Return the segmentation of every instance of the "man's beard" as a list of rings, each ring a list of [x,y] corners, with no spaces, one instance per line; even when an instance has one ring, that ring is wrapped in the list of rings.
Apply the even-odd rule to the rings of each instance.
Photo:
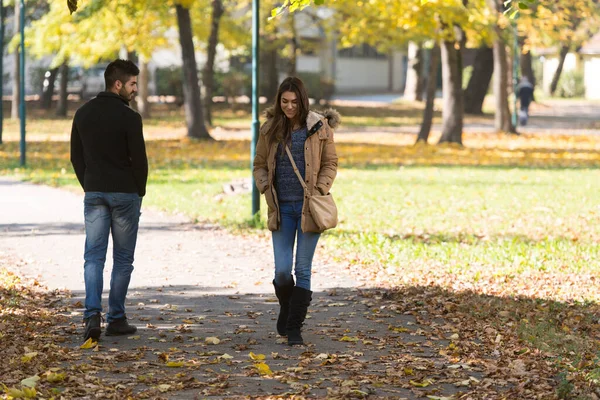
[[[126,89],[123,87],[119,92],[119,96],[121,97],[128,102],[132,100],[133,98],[134,93],[128,93]]]

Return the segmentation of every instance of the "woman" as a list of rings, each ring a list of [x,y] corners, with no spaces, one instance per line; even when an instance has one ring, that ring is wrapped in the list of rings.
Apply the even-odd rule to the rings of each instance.
[[[267,120],[261,127],[254,162],[254,176],[258,190],[265,196],[268,207],[268,228],[272,231],[275,265],[275,277],[273,282],[280,307],[276,330],[282,336],[287,336],[289,345],[302,344],[301,328],[312,298],[311,283],[312,259],[321,233],[312,218],[305,200],[307,195],[295,172],[286,150],[287,145],[310,194],[328,194],[336,175],[338,160],[333,139],[333,129],[339,124],[339,114],[331,109],[322,115],[309,110],[308,96],[302,80],[290,76],[281,83],[274,105],[266,111]],[[292,275],[294,246],[296,240],[295,281]]]

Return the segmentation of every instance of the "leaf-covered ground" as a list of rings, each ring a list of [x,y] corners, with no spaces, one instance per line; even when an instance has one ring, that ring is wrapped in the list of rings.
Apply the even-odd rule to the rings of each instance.
[[[67,294],[39,292],[34,282],[22,283],[8,272],[3,275],[0,351],[8,355],[0,370],[6,390],[24,390],[21,380],[38,375],[37,396],[47,398],[60,392],[63,397],[158,398],[251,395],[257,397],[282,396],[501,399],[595,399],[600,398],[599,303],[600,182],[597,178],[600,161],[600,136],[530,133],[518,137],[483,133],[465,133],[465,146],[413,146],[414,134],[357,129],[336,135],[341,169],[334,191],[342,217],[339,228],[323,236],[328,259],[365,281],[368,289],[324,294],[316,299],[307,330],[313,339],[310,346],[299,350],[273,344],[273,297],[217,298],[224,307],[188,307],[184,288],[158,288],[135,295],[136,320],[148,325],[140,337],[125,338],[88,349],[79,349],[78,298],[68,299]],[[183,139],[149,140],[148,145],[152,173],[145,205],[222,225],[242,235],[265,239],[249,216],[249,195],[223,196],[223,184],[248,177],[249,141],[196,142]],[[62,140],[29,143],[29,168],[18,169],[18,142],[8,142],[0,148],[0,174],[78,190],[68,159],[68,144]],[[7,259],[4,266],[14,265],[19,259]]]

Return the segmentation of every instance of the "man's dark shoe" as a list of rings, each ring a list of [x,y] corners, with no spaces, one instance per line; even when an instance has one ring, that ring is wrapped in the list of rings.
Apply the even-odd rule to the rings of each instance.
[[[125,317],[112,321],[107,326],[105,335],[110,336],[127,335],[135,333],[138,328],[132,325],[128,324],[126,316]]]
[[[101,334],[101,313],[96,313],[90,317],[85,319],[84,342],[91,338],[96,341],[98,340]]]

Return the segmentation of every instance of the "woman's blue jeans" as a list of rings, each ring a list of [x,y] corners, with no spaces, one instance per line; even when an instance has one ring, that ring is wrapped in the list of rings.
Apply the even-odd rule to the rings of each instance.
[[[295,264],[295,268],[296,286],[300,287],[307,290],[311,290],[311,277],[312,261],[320,235],[320,233],[306,232],[302,232],[301,223],[303,201],[298,201],[294,202],[280,202],[280,230],[272,232],[275,264],[275,284],[279,286],[285,286],[290,284],[291,275],[294,264],[294,245],[297,240]]]
[[[84,259],[84,276],[86,293],[84,318],[88,318],[97,313],[102,313],[103,273],[107,252],[109,236],[112,232],[113,248],[113,266],[111,276],[107,318],[107,323],[125,317],[125,300],[132,271],[140,216],[141,200],[137,193],[120,193],[86,192],[84,199],[85,229],[86,235]]]

